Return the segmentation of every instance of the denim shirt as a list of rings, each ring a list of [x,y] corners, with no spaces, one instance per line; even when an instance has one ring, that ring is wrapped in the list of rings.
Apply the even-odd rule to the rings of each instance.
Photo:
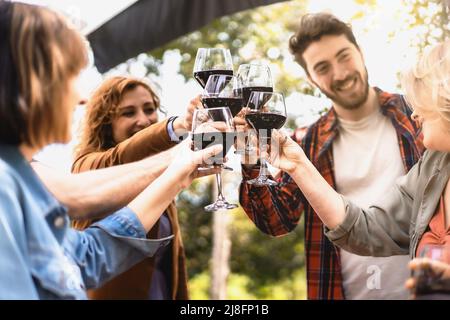
[[[77,231],[70,228],[67,209],[56,200],[43,185],[17,147],[0,144],[0,299],[86,299],[86,289],[97,287],[129,268],[146,257],[151,257],[161,248],[169,244],[173,236],[154,240],[146,239],[146,232],[136,215],[127,206],[83,231]]]

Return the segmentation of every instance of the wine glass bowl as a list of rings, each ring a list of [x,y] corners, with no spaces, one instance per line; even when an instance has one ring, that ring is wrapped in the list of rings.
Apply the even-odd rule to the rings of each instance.
[[[204,88],[210,76],[214,74],[222,74],[233,75],[233,66],[231,54],[229,49],[221,48],[199,48],[197,52],[193,70],[194,77],[203,88]]]
[[[241,64],[238,69],[236,77],[241,80],[242,86],[244,105],[248,104],[251,93],[255,91],[262,92],[273,92],[273,82],[271,74],[270,69],[267,65],[259,63],[248,63],[246,64]],[[239,148],[235,151],[238,154],[244,155],[255,150],[251,145],[251,132],[247,132],[247,136],[245,145],[243,149]]]
[[[244,103],[247,104],[248,103],[251,92],[257,91],[268,92],[273,92],[273,82],[271,74],[270,69],[267,65],[254,63],[247,64],[241,64],[238,69],[237,73],[237,77],[241,80],[243,88],[243,93]]]
[[[238,78],[232,75],[220,74],[216,74],[210,76],[204,88],[202,95],[202,102],[204,107],[207,108],[228,107],[230,110],[233,117],[234,117],[239,113],[243,106],[243,97],[242,84]]]

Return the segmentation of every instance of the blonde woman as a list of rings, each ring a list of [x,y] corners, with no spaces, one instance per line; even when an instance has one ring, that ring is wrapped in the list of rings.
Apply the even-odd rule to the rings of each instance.
[[[411,258],[418,256],[425,244],[450,244],[450,85],[450,39],[436,46],[421,58],[415,67],[406,73],[403,78],[403,86],[413,111],[412,118],[421,125],[424,138],[424,145],[428,150],[408,174],[398,180],[396,186],[381,199],[367,210],[363,210],[340,195],[330,187],[307,158],[301,148],[289,138],[278,132],[273,133],[281,148],[271,150],[271,163],[289,174],[297,184],[326,227],[326,234],[331,241],[346,250],[360,255],[385,256],[409,254]],[[412,268],[418,266],[414,261]]]
[[[80,99],[75,84],[80,70],[86,65],[87,57],[84,41],[78,33],[68,26],[62,17],[47,9],[15,2],[0,1],[0,131],[0,299],[86,299],[86,288],[97,287],[167,245],[172,237],[147,241],[146,235],[181,188],[187,186],[196,175],[197,164],[204,158],[220,152],[220,146],[198,153],[192,152],[186,143],[177,147],[180,153],[164,172],[126,207],[82,232],[70,229],[66,208],[53,197],[33,171],[29,163],[35,153],[50,143],[67,143],[70,139],[70,126],[73,109]],[[160,168],[156,168],[154,173],[159,173]]]

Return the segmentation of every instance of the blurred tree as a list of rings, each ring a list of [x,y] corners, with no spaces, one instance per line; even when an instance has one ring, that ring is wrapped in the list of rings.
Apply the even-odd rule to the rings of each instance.
[[[222,47],[229,48],[233,57],[235,66],[254,60],[262,60],[270,64],[275,78],[276,90],[283,92],[287,95],[293,91],[299,91],[310,90],[303,80],[293,76],[291,70],[287,70],[283,62],[288,55],[288,39],[293,32],[297,21],[304,12],[308,0],[296,0],[249,10],[217,19],[212,23],[197,31],[193,32],[149,53],[150,58],[146,64],[149,72],[154,72],[163,58],[164,53],[168,50],[177,50],[183,58],[180,67],[180,72],[186,80],[192,78],[192,71],[195,60],[197,48],[204,47]]]
[[[412,39],[412,44],[421,51],[428,46],[449,38],[450,34],[449,14],[450,14],[448,0],[404,0],[408,14],[407,19],[406,28],[415,32],[418,35]]]
[[[212,214],[204,212],[203,207],[212,202],[212,192],[211,183],[209,178],[203,178],[197,180],[186,190],[179,194],[177,201],[177,205],[182,236],[187,259],[188,278],[192,278],[201,273],[208,267],[211,256],[212,240],[212,228],[211,230]]]
[[[251,280],[248,286],[252,293],[259,298],[263,298],[266,293],[261,289],[269,285],[273,285],[286,279],[292,278],[295,272],[305,266],[304,247],[304,227],[302,221],[299,221],[299,225],[294,231],[287,235],[276,239],[265,234],[258,230],[253,224],[241,208],[239,213],[234,215],[235,221],[231,228],[232,250],[232,257],[230,261],[231,270],[233,274],[248,275]],[[298,282],[295,286],[301,286]]]

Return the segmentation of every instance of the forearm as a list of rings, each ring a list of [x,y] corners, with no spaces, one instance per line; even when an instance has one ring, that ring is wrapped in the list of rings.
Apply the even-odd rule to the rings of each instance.
[[[297,165],[295,169],[290,174],[292,178],[296,183],[311,206],[318,215],[322,221],[329,229],[333,229],[340,225],[344,221],[345,215],[345,208],[344,203],[341,197],[326,181],[309,160],[305,158],[303,161]]]
[[[114,211],[126,205],[133,199],[163,172],[169,162],[166,152],[137,162],[129,164],[75,174],[59,174],[48,168],[37,163],[32,165],[35,170],[43,181],[46,186],[53,194],[57,199],[68,207],[71,218],[76,219],[88,219],[97,218]]]
[[[181,183],[179,181],[180,179],[174,171],[175,170],[168,169],[160,176],[140,194],[132,201],[129,203],[128,207],[135,212],[147,232],[150,230],[170,203],[182,189]]]
[[[82,173],[76,175],[78,189],[77,192],[80,196],[73,197],[71,203],[75,203],[79,199],[78,203],[71,215],[72,218],[92,218],[113,212],[129,203],[161,174],[166,169],[168,162],[164,157],[157,155],[137,162],[124,165]]]
[[[85,153],[83,152],[77,156],[72,166],[72,172],[76,173],[91,170],[105,168],[124,164],[142,160],[150,156],[153,156],[170,148],[177,144],[171,141],[167,131],[167,120],[160,122],[152,125],[138,132],[131,137],[113,147],[109,148],[108,150],[96,151]]]

